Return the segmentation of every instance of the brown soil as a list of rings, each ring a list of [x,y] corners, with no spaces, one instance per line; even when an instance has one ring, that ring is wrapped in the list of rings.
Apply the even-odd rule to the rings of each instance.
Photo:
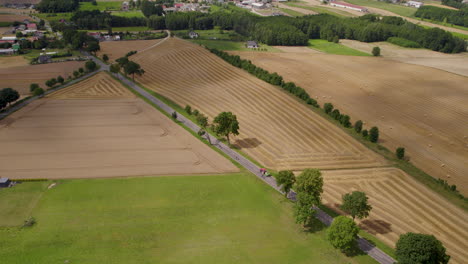
[[[468,110],[466,103],[468,96],[468,78],[462,76],[426,67],[397,62],[383,58],[294,53],[233,52],[271,72],[276,72],[283,76],[286,81],[292,81],[305,89],[322,105],[327,102],[331,102],[342,112],[350,115],[353,122],[359,119],[363,120],[367,129],[373,126],[379,126],[382,144],[392,150],[400,146],[404,146],[411,162],[436,178],[446,179],[451,184],[456,184],[463,194],[468,194],[468,167],[465,163],[468,159]]]
[[[66,78],[73,75],[73,71],[77,70],[81,67],[84,67],[84,62],[75,61],[71,62],[52,63],[40,65],[25,65],[25,59],[20,56],[16,56],[12,57],[0,57],[0,78],[2,86],[14,88],[22,95],[29,94],[29,87],[31,83],[38,83],[42,88],[47,88],[44,84],[46,80],[60,76]],[[10,64],[4,64],[3,62],[12,63]]]
[[[385,163],[379,156],[370,151],[347,135],[342,130],[331,124],[279,89],[256,78],[239,69],[234,68],[202,47],[180,39],[171,38],[160,45],[142,53],[135,54],[133,59],[142,65],[146,72],[142,77],[136,77],[137,81],[174,101],[182,106],[189,105],[207,115],[211,120],[222,111],[230,111],[237,115],[240,125],[240,135],[233,139],[234,144],[267,167],[277,169],[293,169],[298,170],[310,167],[323,168],[352,168],[364,166],[380,166]]]
[[[16,14],[0,14],[0,21],[3,22],[12,22],[17,21],[21,22],[25,19],[32,19],[29,16]]]
[[[0,122],[0,140],[2,147],[0,158],[0,175],[12,178],[76,178],[157,175],[204,174],[239,171],[233,164],[201,142],[171,120],[135,96],[119,83],[103,72],[49,96],[44,99],[38,100]]]
[[[463,263],[468,257],[468,239],[468,213],[454,206],[400,170],[391,168],[375,169],[324,171],[324,191],[323,200],[324,204],[339,211],[338,206],[341,202],[342,195],[356,190],[365,192],[369,198],[369,202],[373,207],[369,217],[364,220],[358,222],[361,227],[389,245],[394,246],[400,235],[408,232],[425,233],[432,234],[442,241],[451,257],[450,263]]]
[[[107,54],[109,58],[109,61],[113,61],[121,57],[125,56],[128,52],[133,51],[140,51],[146,49],[151,46],[156,44],[161,41],[161,39],[155,40],[145,40],[123,41],[108,41],[100,43],[100,50],[97,54],[101,59],[103,54]]]
[[[386,42],[380,42],[368,43],[352,40],[346,40],[344,39],[339,42],[344,45],[364,52],[371,53],[373,47],[378,46],[381,48],[381,54],[383,57],[390,58],[397,61],[413,64],[426,66],[458,74],[463,75],[468,77],[468,54],[467,52],[456,54],[447,54],[426,49],[421,49],[405,48]]]

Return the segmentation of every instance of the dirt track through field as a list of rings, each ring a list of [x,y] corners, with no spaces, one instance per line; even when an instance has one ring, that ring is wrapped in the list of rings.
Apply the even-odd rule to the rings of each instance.
[[[238,170],[233,164],[201,142],[165,116],[135,96],[119,83],[103,72],[86,80],[52,94],[45,98],[34,102],[0,122],[0,143],[2,147],[0,158],[0,175],[12,178],[77,178],[158,175],[199,174],[233,172]]]
[[[385,164],[384,160],[355,141],[338,128],[323,119],[277,88],[263,82],[239,69],[234,68],[203,48],[185,41],[173,38],[150,50],[134,55],[133,59],[142,65],[146,72],[142,77],[136,79],[147,87],[156,91],[183,106],[187,104],[209,116],[210,121],[222,111],[231,111],[238,116],[240,124],[240,135],[233,140],[234,144],[267,167],[277,169],[293,169],[298,170],[309,167],[326,168],[347,168],[381,166]]]
[[[78,70],[80,67],[84,67],[84,61],[78,61],[53,63],[42,65],[29,65],[23,57],[17,56],[13,57],[4,57],[0,58],[0,64],[4,65],[7,67],[0,66],[0,78],[1,82],[4,87],[10,87],[17,90],[22,95],[30,94],[29,87],[31,83],[38,83],[41,87],[46,88],[45,81],[49,79],[58,77],[59,75],[66,79],[68,76],[72,76],[74,71]],[[15,65],[9,68],[8,65]],[[3,62],[10,63],[8,64],[3,64]]]
[[[415,165],[437,178],[445,179],[454,184],[464,193],[468,194],[468,168],[466,164],[468,157],[468,109],[466,105],[468,98],[468,78],[426,67],[396,62],[381,58],[295,53],[232,52],[267,70],[278,73],[288,81],[292,81],[307,90],[311,96],[317,98],[320,104],[331,102],[341,111],[351,116],[353,123],[358,119],[364,120],[367,129],[374,125],[378,126],[381,134],[381,143],[393,151],[400,146],[405,147],[407,154]]]
[[[454,206],[401,171],[393,168],[383,168],[379,169],[369,169],[324,171],[324,187],[323,204],[336,209],[341,202],[341,198],[343,194],[358,190],[366,193],[373,208],[368,219],[358,221],[360,226],[370,233],[375,235],[382,241],[390,245],[394,245],[402,233],[410,232],[434,234],[444,245],[448,249],[447,253],[452,257],[450,263],[463,263],[468,257],[468,221],[468,213]]]

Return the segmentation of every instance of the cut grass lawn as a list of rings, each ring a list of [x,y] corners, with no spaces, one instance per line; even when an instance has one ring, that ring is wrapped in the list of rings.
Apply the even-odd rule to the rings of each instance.
[[[30,182],[18,184],[12,188],[0,189],[0,227],[17,226],[23,224],[25,220],[29,219],[31,212],[36,205],[42,194],[46,190],[49,182]]]
[[[115,16],[126,17],[130,18],[131,17],[145,17],[141,11],[137,10],[138,11],[115,11],[111,13],[111,14]]]
[[[35,13],[37,14],[33,14],[41,19],[49,21],[58,21],[62,19],[69,21],[73,13],[56,13],[52,14],[46,13]]]
[[[322,51],[326,53],[340,55],[362,56],[371,56],[370,54],[350,48],[340,44],[339,43],[329,42],[327,40],[317,39],[312,39],[310,40],[309,41],[309,47],[315,49]]]
[[[0,228],[0,256],[5,263],[90,263],[286,263],[377,263],[367,255],[360,255],[350,258],[343,255],[339,250],[333,249],[326,239],[324,226],[316,222],[311,233],[303,232],[299,225],[294,224],[290,202],[284,199],[281,195],[249,174],[231,174],[211,176],[184,176],[80,180],[61,181],[55,188],[46,191],[33,213],[38,223],[30,228]]]
[[[219,50],[232,51],[253,51],[253,49],[246,48],[245,46],[245,42],[224,41],[222,40],[207,40],[195,39],[191,39],[192,42],[205,46],[209,48],[215,48]],[[275,52],[279,52],[279,50],[273,47],[269,46],[265,44],[259,44],[260,48],[258,48],[262,51]],[[265,49],[267,50],[262,50]]]
[[[116,1],[111,1],[109,2],[97,2],[97,5],[93,5],[92,2],[82,2],[81,1],[79,10],[82,11],[86,11],[97,10],[101,11],[110,10],[120,10],[121,8],[122,2]]]
[[[383,1],[367,0],[343,0],[346,2],[357,5],[371,7],[377,8],[389,11],[402,16],[409,17],[414,17],[414,13],[415,13],[417,9],[400,5],[392,4]]]

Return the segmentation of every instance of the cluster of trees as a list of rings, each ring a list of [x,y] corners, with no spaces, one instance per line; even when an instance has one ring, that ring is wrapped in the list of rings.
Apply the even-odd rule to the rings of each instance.
[[[147,22],[146,18],[136,17],[128,17],[114,16],[107,12],[102,12],[98,10],[94,10],[90,11],[79,11],[73,14],[71,18],[75,25],[79,29],[86,29],[90,30],[99,29],[109,29],[113,27],[119,27],[142,26],[146,26]]]
[[[462,8],[467,8],[468,6],[468,4],[464,3],[463,4],[463,0],[442,0],[442,4],[445,5],[450,6],[452,7],[461,9]]]
[[[12,103],[19,99],[20,96],[18,92],[15,90],[11,88],[2,88],[4,89],[0,90],[0,110],[6,107],[11,105],[11,103]]]
[[[44,89],[39,86],[40,85],[36,83],[32,83],[30,86],[30,92],[31,92],[33,96],[38,96],[44,94]],[[61,77],[60,75],[59,77]]]
[[[132,75],[132,79],[134,80],[135,75],[141,76],[145,73],[144,69],[141,68],[141,65],[128,59],[128,54],[132,55],[135,53],[129,52],[127,55],[116,60],[117,63],[112,64],[110,67],[110,71],[114,73],[118,73],[122,68],[123,70],[125,75]]]
[[[89,52],[94,53],[100,50],[100,48],[99,41],[92,37],[87,35],[87,33],[82,31],[78,31],[74,29],[65,29],[63,32],[63,41],[73,49],[84,49]]]
[[[36,5],[35,9],[38,11],[42,13],[51,13],[68,12],[72,12],[78,9],[79,7],[79,0],[43,0],[38,4]]]
[[[335,17],[325,14],[316,15],[297,18],[293,21],[294,25],[301,29],[303,32],[307,32],[309,38],[318,38],[325,39],[332,41],[336,36],[340,39],[352,39],[367,42],[384,41],[391,37],[398,37],[410,40],[415,42],[426,48],[447,53],[456,53],[466,51],[466,42],[462,39],[454,36],[449,32],[436,28],[427,29],[406,21],[398,17],[385,17],[381,18],[375,15],[370,14],[357,18],[345,18]]]
[[[425,19],[429,19],[457,25],[468,27],[468,8],[459,10],[453,10],[445,8],[441,8],[433,6],[422,6],[416,11],[415,16]]]

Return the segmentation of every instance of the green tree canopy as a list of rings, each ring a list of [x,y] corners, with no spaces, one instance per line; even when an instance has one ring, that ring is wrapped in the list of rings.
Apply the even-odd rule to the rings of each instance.
[[[230,139],[229,134],[237,135],[239,134],[238,129],[239,131],[239,123],[238,123],[236,115],[232,114],[232,112],[222,112],[213,120],[214,130],[217,135],[221,135],[226,137],[229,145],[230,143]]]
[[[39,88],[39,84],[35,83],[31,83],[33,84],[30,84],[30,92],[32,92],[36,89]]]
[[[356,240],[358,236],[359,229],[356,224],[353,220],[345,216],[337,216],[333,221],[331,225],[327,231],[327,238],[334,247],[339,249],[343,251],[347,251],[353,248],[357,244]]]
[[[136,74],[140,76],[144,74],[145,72],[138,63],[132,62],[134,61],[129,61],[128,63],[123,66],[125,74],[131,74],[132,76],[133,81],[134,79],[135,74]]]
[[[369,132],[369,139],[371,142],[376,143],[378,140],[379,136],[379,132],[378,128],[374,126],[374,127],[371,128]]]
[[[290,190],[293,186],[296,180],[295,176],[293,172],[289,170],[282,170],[284,171],[280,171],[276,176],[276,181],[278,185],[281,185],[281,188],[282,190],[285,194],[286,197]]]
[[[352,216],[353,220],[357,217],[360,219],[368,217],[370,211],[371,211],[372,207],[368,202],[368,198],[364,192],[354,191],[354,192],[343,195],[342,198],[343,204],[342,202],[341,209],[343,210]]]
[[[97,66],[97,65],[94,61],[90,60],[85,63],[85,67],[87,70],[87,71],[91,72],[95,70],[96,70]]]
[[[115,64],[111,64],[110,67],[110,71],[113,73],[117,73],[119,72],[121,67],[120,66],[118,63],[113,63]]]
[[[397,259],[400,264],[411,264],[415,263],[434,264],[446,264],[450,261],[450,256],[446,254],[446,250],[442,243],[438,240],[432,235],[421,234],[413,233],[407,233],[402,235],[401,235],[399,239],[396,244],[396,250],[395,254]]]
[[[8,104],[10,104],[15,101],[19,99],[20,96],[18,92],[15,90],[11,88],[5,88],[1,90],[0,91],[0,98],[1,98]]]
[[[297,223],[306,224],[310,219],[314,212],[313,207],[320,204],[321,199],[321,195],[323,192],[323,179],[319,170],[315,169],[306,169],[297,177],[296,182],[295,189],[297,194],[296,197],[296,202],[294,208],[294,213]]]

